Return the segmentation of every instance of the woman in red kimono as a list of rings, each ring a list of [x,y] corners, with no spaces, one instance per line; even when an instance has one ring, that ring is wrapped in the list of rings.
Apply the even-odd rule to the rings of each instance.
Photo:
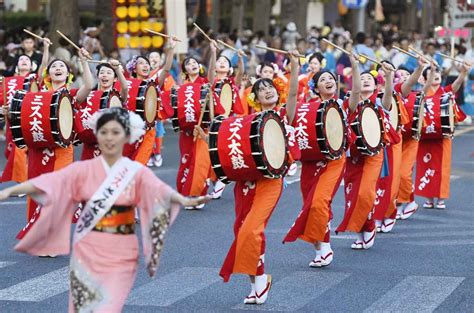
[[[28,148],[28,180],[45,173],[56,171],[67,166],[73,162],[73,146],[71,145],[65,148],[58,147],[50,148]],[[43,74],[40,78],[43,85],[43,89],[49,92],[53,93],[64,88],[69,89],[73,76],[68,65],[65,61],[58,59],[52,60],[48,65],[49,55],[49,47],[50,43],[49,39],[45,38],[44,43],[43,59],[39,72]],[[90,56],[84,48],[80,48],[79,55],[84,71],[83,75],[84,83],[79,89],[75,89],[69,90],[69,94],[74,97],[77,102],[84,102],[93,87],[93,79],[86,59]],[[29,199],[28,204],[27,215],[29,220],[37,209],[37,205],[33,200]]]
[[[352,249],[368,249],[373,246],[375,238],[375,226],[373,214],[374,202],[376,198],[376,185],[381,172],[384,155],[383,150],[373,156],[364,155],[359,152],[353,143],[349,148],[346,163],[346,168],[344,176],[345,190],[345,212],[343,220],[336,230],[336,233],[340,232],[351,231],[357,233],[357,239],[351,246]],[[359,113],[359,102],[363,100],[367,100],[371,101],[382,115],[384,110],[388,111],[391,107],[393,72],[388,64],[383,64],[382,68],[385,76],[385,88],[382,100],[378,98],[377,79],[369,72],[358,73],[358,67],[353,67],[353,83],[350,98],[345,103],[349,123],[353,120],[354,116]]]
[[[454,101],[454,94],[458,91],[472,65],[464,62],[460,69],[460,74],[452,84],[444,87],[441,86],[442,79],[439,68],[428,68],[423,71],[423,78],[428,81],[430,74],[433,76],[431,85],[426,94],[424,99],[425,107],[425,122],[426,126],[422,132],[419,144],[416,162],[415,195],[421,196],[427,198],[423,207],[429,209],[435,208],[442,209],[446,208],[445,200],[449,198],[451,165],[452,138],[447,138],[437,135],[440,131],[435,128],[435,116],[440,113],[440,105],[443,98],[449,98]],[[454,103],[454,114],[455,122],[462,121],[467,117],[460,109],[456,103]]]
[[[8,159],[1,177],[1,182],[14,181],[19,183],[25,181],[27,178],[27,148],[18,148],[13,141],[8,119],[7,118],[6,133],[6,143],[5,156]],[[3,116],[8,118],[9,106],[10,102],[15,92],[22,89],[25,83],[21,84],[14,84],[15,80],[19,82],[23,79],[30,80],[30,89],[31,91],[34,83],[37,90],[37,77],[34,73],[33,65],[35,65],[27,54],[19,55],[15,71],[16,75],[5,84],[5,91],[7,95],[3,96],[3,89],[0,97],[0,104]],[[7,103],[3,103],[5,98]],[[20,79],[15,79],[15,77],[19,77]]]
[[[240,273],[249,275],[251,283],[251,292],[244,300],[244,304],[263,304],[267,299],[272,283],[271,275],[265,273],[265,251],[266,241],[264,231],[270,217],[280,198],[283,188],[283,178],[276,179],[262,178],[255,181],[237,181],[234,188],[236,218],[234,225],[235,240],[230,248],[220,272],[220,276],[227,282],[232,274]],[[271,79],[258,79],[252,87],[251,100],[257,111],[276,110],[282,119],[287,125],[287,136],[291,138],[291,123],[295,115],[297,91],[297,78],[299,67],[297,55],[297,51],[291,51],[291,74],[289,94],[286,107],[282,108],[276,88]],[[204,139],[208,139],[207,135],[198,125],[195,129],[195,134]],[[292,150],[293,158],[298,151]]]
[[[126,148],[125,154],[131,158],[145,165],[148,163],[153,152],[153,148],[155,143],[156,131],[154,127],[147,130],[141,142],[130,149]],[[151,68],[150,61],[144,56],[134,56],[126,65],[127,70],[131,75],[134,78],[141,80],[146,80],[150,79]],[[173,38],[169,38],[170,49],[167,50],[166,62],[165,67],[169,71],[172,62],[173,50],[177,42]],[[167,71],[163,70],[155,81],[157,85],[161,88],[166,78]]]
[[[128,93],[128,87],[126,79],[123,73],[123,70],[119,61],[111,59],[106,62],[100,64],[96,67],[98,84],[96,89],[105,92],[110,91],[114,88],[114,84],[118,81],[120,82],[120,97],[123,105],[127,99]],[[97,144],[83,143],[83,147],[81,156],[81,160],[85,160],[93,158],[100,155],[100,150]],[[88,101],[79,104],[78,107],[79,112],[86,110],[88,105]]]
[[[333,216],[331,208],[332,201],[340,185],[344,172],[346,160],[345,153],[341,158],[336,160],[308,161],[302,161],[301,176],[300,186],[303,198],[303,207],[297,218],[282,242],[291,242],[300,239],[314,245],[316,256],[309,264],[309,266],[318,268],[328,266],[333,260],[333,251],[330,244],[330,222]],[[311,104],[310,110],[317,110],[319,106],[320,101],[325,101],[331,99],[336,99],[342,107],[342,100],[339,100],[336,94],[338,89],[336,77],[330,72],[326,70],[322,70],[313,76],[314,86],[313,92],[318,96],[317,101]],[[350,59],[353,68],[360,66],[353,55]]]
[[[306,101],[314,95],[310,95],[311,88],[309,84],[315,74],[322,70],[325,66],[326,61],[323,55],[319,52],[315,52],[308,57],[307,58],[308,67],[307,68],[308,73],[302,74],[299,76],[298,99],[301,100]]]

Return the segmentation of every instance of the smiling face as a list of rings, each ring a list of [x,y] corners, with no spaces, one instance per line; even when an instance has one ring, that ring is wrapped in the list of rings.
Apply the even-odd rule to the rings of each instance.
[[[261,105],[263,109],[270,108],[277,104],[278,100],[278,93],[274,86],[270,83],[266,81],[262,81],[258,86],[258,87],[256,91],[256,98]]]
[[[150,65],[147,61],[146,59],[139,57],[141,58],[138,58],[136,66],[136,71],[137,77],[142,78],[146,78],[149,76],[150,70]]]
[[[365,73],[361,75],[361,92],[366,93],[372,93],[375,91],[376,87],[375,81],[374,77],[370,74],[369,73]]]
[[[159,53],[157,52],[151,52],[149,56],[150,63],[152,68],[155,69],[160,67],[161,65],[161,57]]]
[[[191,75],[189,76],[194,76],[199,74],[199,64],[195,59],[191,58],[186,61],[184,66],[186,74]]]
[[[68,68],[64,62],[60,60],[56,60],[50,65],[48,73],[50,76],[53,83],[60,84],[64,84],[66,83],[68,78],[69,72]]]
[[[274,75],[275,75],[274,68],[266,65],[264,65],[261,70],[260,73],[260,78],[273,79]]]
[[[319,94],[324,97],[324,98],[333,96],[336,92],[337,85],[335,80],[333,76],[329,73],[327,72],[325,73],[324,73],[320,76],[316,87]]]
[[[29,72],[32,70],[32,66],[31,59],[27,56],[23,55],[19,57],[17,65],[19,71],[22,72]]]
[[[114,120],[110,120],[110,121],[106,123],[98,130],[97,135],[97,140],[99,148],[105,157],[117,157],[121,156],[123,151],[124,145],[128,142],[129,136],[127,136],[124,129],[120,123]]]
[[[230,69],[230,65],[228,60],[225,57],[221,56],[216,60],[216,72],[219,73],[228,73]]]
[[[102,66],[98,74],[98,78],[99,82],[100,90],[106,91],[112,88],[117,79],[116,79],[114,70],[105,66]]]
[[[314,57],[314,59],[313,57],[309,63],[309,68],[312,73],[316,73],[320,71],[321,69],[321,64],[318,58]]]

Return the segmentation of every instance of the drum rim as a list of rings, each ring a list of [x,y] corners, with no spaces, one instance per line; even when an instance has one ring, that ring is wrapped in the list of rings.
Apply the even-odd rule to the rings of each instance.
[[[156,115],[155,113],[153,121],[148,121],[146,117],[145,106],[145,96],[147,95],[148,89],[152,87],[156,89],[157,99],[159,98],[160,94],[157,85],[154,81],[150,80],[141,80],[138,88],[138,92],[136,96],[136,104],[135,113],[137,113],[144,121],[147,127],[150,128],[154,126],[156,121]],[[156,112],[158,112],[158,104],[156,104]]]
[[[9,121],[9,125],[12,135],[12,139],[17,139],[13,141],[18,148],[26,148],[26,143],[24,139],[23,132],[21,126],[21,105],[24,98],[27,92],[26,90],[17,90],[14,94],[11,101],[10,106],[11,118]],[[22,97],[19,100],[17,97],[17,95]],[[14,112],[20,112],[18,113],[12,113]]]
[[[57,145],[64,148],[71,144],[74,137],[74,128],[73,126],[69,137],[65,138],[60,130],[60,124],[59,120],[60,110],[60,106],[64,97],[67,97],[70,103],[71,107],[71,111],[73,111],[73,99],[69,93],[67,89],[62,89],[53,93],[52,102],[50,106],[50,117],[55,117],[57,118],[50,121],[52,134],[54,140]],[[53,133],[56,132],[57,134]]]
[[[328,159],[332,160],[336,160],[342,157],[347,144],[347,126],[345,122],[344,115],[342,109],[335,99],[330,99],[325,101],[321,102],[317,112],[315,127],[316,127],[316,134],[317,138],[323,138],[326,140],[317,140],[321,153]],[[323,119],[331,108],[336,109],[339,114],[341,118],[343,130],[343,137],[341,145],[339,149],[333,149],[329,144],[328,139],[327,141],[326,125],[323,125]],[[320,109],[324,109],[321,112]],[[327,151],[329,152],[322,152]]]
[[[355,122],[351,123],[351,126],[357,137],[355,141],[356,146],[360,153],[365,155],[372,156],[377,155],[381,151],[383,144],[384,131],[384,127],[381,114],[374,104],[368,99],[358,104],[358,108],[357,113],[355,118]],[[361,113],[367,108],[371,108],[375,113],[378,119],[381,132],[380,140],[378,146],[374,147],[369,146],[363,135],[362,124],[360,119]]]
[[[250,142],[252,157],[256,167],[263,177],[272,178],[281,178],[288,168],[288,145],[285,139],[285,154],[284,161],[280,169],[272,168],[265,156],[262,132],[259,136],[251,137]],[[212,167],[216,175],[223,183],[227,184],[231,182],[222,167],[217,146],[219,129],[222,123],[227,117],[220,115],[213,120],[210,126],[209,137],[209,150]],[[259,118],[259,121],[251,124],[251,134],[255,135],[256,129],[263,131],[261,124],[272,117],[277,117],[272,120],[277,120],[283,134],[287,134],[283,122],[278,114],[272,110],[268,110],[262,112],[254,113],[253,123]],[[257,151],[254,147],[261,147],[262,151]],[[261,169],[264,165],[267,169]],[[254,152],[262,152],[258,154]]]
[[[263,136],[263,127],[261,127],[261,124],[272,118],[279,121],[279,125],[285,138],[286,131],[285,126],[283,121],[277,113],[273,110],[267,110],[258,113],[257,116],[260,116],[260,120],[258,124],[260,132],[258,137],[254,137],[250,139],[251,141],[252,152],[260,152],[258,151],[254,151],[254,147],[258,146],[262,148],[261,154],[259,155],[253,153],[253,158],[258,168],[259,167],[265,166],[267,170],[263,169],[259,169],[263,176],[268,177],[275,178],[280,177],[287,171],[288,167],[288,144],[285,140],[285,156],[284,161],[281,168],[277,169],[272,167],[266,156],[264,149]],[[251,125],[251,135],[253,130],[253,128],[257,128],[257,123]]]
[[[411,124],[411,126],[412,138],[416,140],[420,140],[421,136],[424,117],[424,97],[425,97],[423,93],[418,94],[420,95],[416,95],[416,97],[413,109],[413,120]],[[419,112],[417,117],[415,119],[415,112]],[[417,106],[417,104],[416,99],[420,99]]]

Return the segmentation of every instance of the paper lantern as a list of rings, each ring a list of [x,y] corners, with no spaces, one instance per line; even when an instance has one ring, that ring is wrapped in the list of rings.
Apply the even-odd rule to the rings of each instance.
[[[118,4],[122,4],[126,2],[126,0],[117,0],[117,2]]]
[[[141,43],[140,39],[141,38],[137,36],[134,36],[130,37],[130,48],[139,48]]]
[[[140,9],[140,16],[143,18],[148,18],[149,16],[150,15],[146,6],[141,6]]]
[[[121,21],[116,23],[116,29],[118,33],[123,34],[128,32],[128,23],[125,21]]]
[[[164,39],[163,41],[163,37],[159,36],[153,36],[152,40],[152,44],[154,48],[159,48],[163,45]]]
[[[151,27],[150,23],[147,21],[142,21],[140,24],[140,28],[142,32],[146,32],[146,29],[150,29]]]
[[[127,7],[123,6],[120,6],[116,8],[116,13],[117,17],[122,19],[126,17],[127,15],[127,11],[128,13]]]
[[[151,47],[152,41],[151,37],[149,36],[145,36],[141,37],[141,44],[142,48],[146,48],[146,49]]]
[[[122,49],[127,47],[128,43],[128,42],[127,38],[123,36],[118,36],[120,37],[117,37],[116,43],[118,48],[122,48]]]
[[[130,21],[128,24],[129,32],[133,33],[137,33],[140,29],[140,22],[136,21]]]
[[[159,32],[161,32],[164,28],[164,24],[161,22],[154,22],[152,25],[152,30]]]
[[[128,16],[131,18],[137,18],[139,14],[139,8],[136,6],[129,6],[128,11]]]

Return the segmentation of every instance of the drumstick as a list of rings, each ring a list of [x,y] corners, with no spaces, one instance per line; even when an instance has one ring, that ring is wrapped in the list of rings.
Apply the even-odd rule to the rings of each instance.
[[[207,34],[207,33],[202,30],[196,23],[193,23],[194,26],[205,36],[207,40],[212,41],[213,41]]]
[[[79,51],[82,49],[78,46],[71,40],[61,32],[58,30],[56,30],[57,33],[67,41],[76,49]],[[90,60],[92,59],[89,55],[88,58]]]
[[[399,51],[416,59],[418,59],[420,56],[413,54],[412,53],[401,48],[397,46],[393,45],[392,47]]]
[[[343,48],[339,46],[324,38],[321,40],[323,41],[337,49],[344,53],[348,55],[351,55],[351,53]]]
[[[464,61],[462,61],[447,55],[440,52],[437,53],[439,54],[443,57],[451,60],[455,62],[457,62],[461,64],[464,64]]]
[[[369,61],[370,61],[375,64],[382,66],[382,63],[378,62],[378,61],[371,58],[364,54],[359,54],[359,58],[360,57],[367,59]],[[393,69],[387,69],[392,72],[395,70]]]
[[[24,29],[23,30],[23,31],[36,38],[42,40],[44,40],[44,38],[34,33],[29,31],[30,30]],[[52,43],[51,44],[52,46]]]
[[[174,41],[181,42],[181,40],[174,36],[167,35],[159,32],[148,29],[145,29],[145,31],[150,33],[153,34],[167,38],[172,38]]]
[[[89,63],[100,64],[111,64],[107,61],[95,60],[85,60]]]
[[[410,44],[409,49],[411,50],[417,54],[421,57],[425,58],[425,60],[427,60],[431,62],[434,62],[438,67],[439,65],[432,57],[428,57],[426,56],[421,52],[416,49],[412,46]]]
[[[258,48],[266,50],[271,51],[282,54],[286,54],[288,55],[291,54],[287,51],[273,48],[259,45],[256,45],[256,48]],[[307,57],[306,56],[299,54],[297,54],[296,57],[303,58]]]
[[[217,42],[230,49],[238,53],[239,53],[240,50],[226,43],[221,40],[217,40]],[[243,53],[243,55],[247,56],[247,54]]]
[[[205,110],[206,105],[205,103],[204,107],[201,108],[201,111],[199,119],[197,126],[199,126],[199,128],[202,122]],[[196,142],[198,135],[196,134],[193,139],[193,142]]]

